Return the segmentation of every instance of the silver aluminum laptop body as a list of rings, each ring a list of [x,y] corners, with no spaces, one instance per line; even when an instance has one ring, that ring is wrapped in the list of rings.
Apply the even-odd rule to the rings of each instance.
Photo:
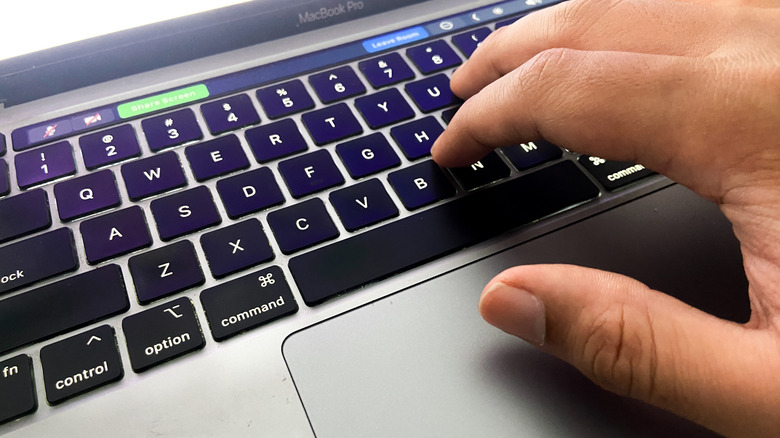
[[[114,260],[122,267],[129,295],[129,310],[0,354],[0,363],[23,353],[31,359],[37,409],[0,426],[0,436],[253,436],[283,437],[478,436],[598,437],[607,436],[713,436],[709,431],[651,407],[605,392],[583,378],[575,369],[485,324],[476,312],[482,286],[494,275],[512,265],[530,263],[574,263],[625,273],[718,316],[744,322],[749,312],[739,249],[730,227],[716,207],[656,174],[617,190],[599,189],[598,198],[311,306],[306,304],[286,263],[294,256],[282,253],[271,240],[276,258],[259,266],[279,266],[288,281],[299,311],[217,343],[212,335],[200,297],[201,291],[258,270],[258,266],[219,280],[210,275],[203,252],[197,244],[201,231],[183,238],[194,242],[206,276],[203,284],[143,306],[135,298],[126,254]],[[0,86],[0,131],[6,138],[12,197],[22,192],[15,182],[13,130],[172,90],[260,66],[421,25],[440,26],[442,39],[484,24],[490,27],[522,10],[544,7],[547,3],[444,0],[393,2],[363,0],[359,2],[259,0],[256,10],[244,4],[156,25],[154,38],[138,33],[104,37],[104,41],[120,41],[104,57],[94,44],[80,42],[54,54],[80,63],[85,83],[77,83],[78,72],[39,65],[31,70],[4,60],[0,85],[29,86],[40,85],[30,92]],[[123,378],[52,406],[47,402],[40,349],[105,324],[114,328],[123,370]],[[123,318],[182,297],[191,298],[205,342],[204,347],[142,372],[134,372],[123,330]],[[74,230],[80,273],[92,270],[77,232],[79,221],[60,224],[55,214],[53,224]],[[62,279],[61,275],[0,296],[0,302]],[[242,37],[209,49],[207,41],[217,34],[228,40],[232,28]],[[260,79],[240,90],[255,99],[254,91],[271,83]],[[128,119],[143,143],[141,120],[157,113]],[[248,19],[261,35],[256,41],[242,33],[250,26],[240,19]],[[140,57],[122,65],[122,46]],[[354,67],[372,54],[335,63]],[[176,45],[190,38],[202,51]],[[224,226],[234,223],[217,202]],[[50,83],[59,73],[68,77],[64,84]],[[515,13],[489,15],[499,6]],[[149,211],[150,198],[134,203]],[[155,237],[150,250],[166,245]],[[342,231],[335,242],[349,238],[352,233]],[[253,215],[266,225],[266,212]],[[126,76],[119,66],[135,65]],[[54,182],[42,185],[51,196]],[[63,137],[75,143],[79,132]],[[292,76],[305,79],[311,72],[300,72]],[[401,208],[400,220],[413,214]],[[132,204],[121,189],[123,205]],[[185,104],[197,109],[203,100]],[[201,184],[216,190],[214,180]],[[275,19],[262,27],[264,16]],[[269,121],[261,111],[261,125]]]

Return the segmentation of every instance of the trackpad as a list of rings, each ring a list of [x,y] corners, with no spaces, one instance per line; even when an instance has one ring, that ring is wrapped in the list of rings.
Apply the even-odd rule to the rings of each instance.
[[[671,188],[437,278],[292,335],[285,341],[283,352],[317,437],[440,436],[544,436],[567,437],[598,436],[715,436],[699,427],[643,404],[602,391],[568,365],[484,323],[477,312],[477,301],[483,285],[501,269],[520,263],[561,261],[578,262],[631,274],[651,283],[653,273],[665,268],[664,284],[650,285],[690,293],[683,289],[696,284],[717,302],[714,314],[720,309],[738,310],[730,316],[741,320],[747,313],[747,301],[742,294],[717,294],[717,290],[746,291],[738,249],[727,224],[711,206],[679,188]],[[633,244],[614,247],[606,257],[604,247],[587,247],[578,236],[603,242],[622,237],[614,221],[623,221],[630,217],[635,220],[623,237]],[[648,246],[667,241],[676,248],[655,248],[637,255],[636,249],[646,241]],[[656,254],[665,256],[661,266],[641,262]],[[691,269],[689,256],[700,262],[702,269]],[[669,234],[681,223],[687,224],[678,236]],[[719,277],[702,280],[702,273],[712,276],[715,271]],[[695,296],[686,296],[686,301],[697,301]]]

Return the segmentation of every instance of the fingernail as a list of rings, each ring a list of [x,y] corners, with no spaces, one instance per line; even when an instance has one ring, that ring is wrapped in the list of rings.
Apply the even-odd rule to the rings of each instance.
[[[508,333],[519,337],[537,346],[544,346],[546,330],[545,308],[543,302],[536,296],[524,290],[513,287],[501,282],[495,282],[487,289],[483,293],[480,299],[479,308],[484,319],[492,325]]]

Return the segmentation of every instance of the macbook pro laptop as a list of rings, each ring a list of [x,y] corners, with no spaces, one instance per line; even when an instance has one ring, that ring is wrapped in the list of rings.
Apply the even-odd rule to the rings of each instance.
[[[556,1],[376,0],[258,0],[217,2],[21,3],[8,18],[16,30],[4,38],[0,67],[0,435],[19,436],[515,437],[712,436],[706,429],[654,408],[601,390],[568,365],[482,322],[476,307],[483,284],[506,267],[531,263],[573,263],[624,273],[722,318],[745,322],[750,312],[738,243],[717,207],[641,165],[579,155],[537,138],[499,150],[468,167],[444,170],[431,161],[429,148],[462,103],[449,89],[449,76],[490,33]]]

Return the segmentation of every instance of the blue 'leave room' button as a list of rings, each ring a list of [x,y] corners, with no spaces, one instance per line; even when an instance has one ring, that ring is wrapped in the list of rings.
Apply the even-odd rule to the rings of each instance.
[[[421,26],[411,28],[407,29],[366,40],[362,43],[364,48],[370,53],[376,52],[396,47],[411,42],[420,40],[428,37],[429,33]]]

